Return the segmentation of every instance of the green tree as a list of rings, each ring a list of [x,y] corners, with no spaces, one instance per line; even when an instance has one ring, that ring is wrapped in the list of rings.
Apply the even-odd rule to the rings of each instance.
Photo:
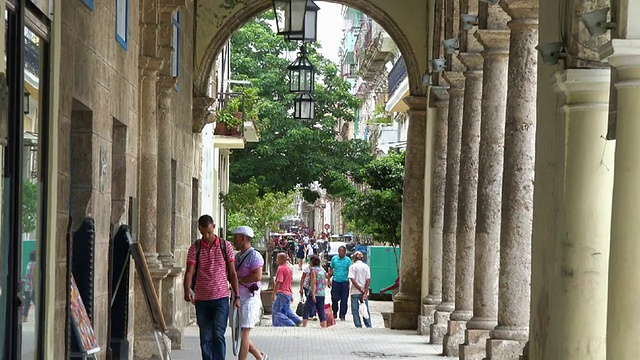
[[[372,149],[370,144],[362,140],[339,141],[337,128],[340,120],[354,120],[354,111],[360,104],[360,100],[350,93],[350,84],[342,79],[337,66],[319,54],[317,44],[309,45],[309,55],[317,69],[315,94],[316,104],[316,119],[309,121],[293,120],[292,114],[294,95],[290,94],[287,70],[290,59],[297,51],[296,45],[275,34],[271,25],[272,12],[268,12],[248,23],[235,33],[231,40],[231,70],[235,79],[250,80],[259,100],[255,109],[258,115],[261,133],[261,142],[248,144],[245,149],[233,152],[231,160],[231,181],[239,184],[246,183],[255,178],[261,193],[272,192],[287,192],[300,185],[304,186],[318,180],[326,189],[338,188],[341,193],[344,187],[333,186],[337,178],[329,173],[343,174],[347,176],[359,173],[360,169],[372,160]],[[312,202],[316,196],[310,191],[302,191],[306,200]]]
[[[25,233],[30,233],[36,230],[37,222],[38,208],[37,210],[38,202],[38,185],[26,179],[23,184],[22,214],[22,231]]]
[[[260,187],[253,177],[249,182],[242,184],[230,184],[230,188],[228,194],[220,194],[220,197],[228,213],[228,228],[233,229],[239,226],[244,225],[251,226],[254,230],[255,234],[255,238],[259,239],[263,237],[267,224],[275,231],[277,222],[285,216],[295,214],[295,210],[293,206],[294,198],[294,193],[272,192],[260,194]]]
[[[359,232],[371,235],[378,241],[399,245],[401,237],[402,200],[405,152],[392,152],[386,157],[375,159],[362,170],[361,176],[367,186],[367,190],[347,199],[343,210],[343,214],[348,222]]]

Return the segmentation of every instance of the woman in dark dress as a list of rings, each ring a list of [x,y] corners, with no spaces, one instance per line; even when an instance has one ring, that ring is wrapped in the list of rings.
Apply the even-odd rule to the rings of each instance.
[[[305,257],[305,248],[306,248],[304,240],[301,240],[298,245],[296,251],[296,257],[298,261],[299,269],[301,272],[302,268]]]

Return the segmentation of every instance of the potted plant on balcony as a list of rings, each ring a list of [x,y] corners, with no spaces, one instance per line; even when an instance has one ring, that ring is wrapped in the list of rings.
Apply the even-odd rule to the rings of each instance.
[[[218,112],[218,117],[215,131],[215,135],[238,136],[242,134],[243,119],[242,104],[242,99],[239,97],[235,97],[230,99],[224,108]]]
[[[242,120],[238,118],[231,112],[227,109],[221,109],[217,114],[216,125],[214,133],[216,135],[234,136],[241,132],[239,129],[242,124]]]

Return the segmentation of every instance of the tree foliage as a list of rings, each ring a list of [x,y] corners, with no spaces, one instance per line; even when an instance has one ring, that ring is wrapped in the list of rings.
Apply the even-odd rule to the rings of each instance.
[[[30,233],[36,230],[37,222],[38,208],[37,210],[38,202],[38,185],[28,180],[23,182],[22,216],[22,232],[26,233]]]
[[[277,192],[260,193],[260,187],[254,178],[243,184],[230,184],[229,193],[220,195],[221,200],[229,214],[228,221],[228,228],[231,229],[244,225],[253,227],[255,234],[255,238],[260,238],[264,236],[264,230],[268,226],[273,230],[277,229],[277,222],[285,216],[295,214],[295,208],[293,207],[294,195],[292,191],[287,193]]]
[[[371,235],[378,241],[399,245],[401,239],[402,195],[403,188],[405,152],[391,153],[386,157],[375,159],[362,170],[361,176],[368,188],[366,191],[358,193],[354,196],[346,200],[343,210],[343,214],[346,219],[358,232]]]
[[[240,184],[248,182],[254,177],[261,193],[274,192],[287,192],[299,185],[305,186],[317,180],[333,195],[334,188],[343,193],[345,187],[336,185],[337,178],[332,173],[342,174],[346,181],[348,174],[354,174],[372,160],[372,149],[370,144],[362,140],[339,141],[337,127],[340,120],[354,120],[354,108],[359,106],[360,100],[350,94],[350,84],[342,79],[337,66],[317,52],[319,45],[309,44],[310,58],[316,67],[316,86],[314,95],[316,102],[316,119],[309,121],[293,120],[292,113],[294,96],[289,93],[289,84],[287,76],[287,66],[297,51],[295,44],[287,42],[274,32],[271,23],[273,12],[268,12],[240,28],[231,39],[231,71],[235,79],[250,80],[260,99],[257,108],[261,142],[248,144],[245,149],[233,152],[231,160],[231,181]],[[302,193],[308,201],[316,196],[307,191]]]

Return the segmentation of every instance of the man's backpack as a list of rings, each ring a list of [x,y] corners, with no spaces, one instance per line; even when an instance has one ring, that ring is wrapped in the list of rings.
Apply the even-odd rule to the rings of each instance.
[[[195,243],[197,249],[196,258],[196,262],[194,272],[194,274],[191,285],[191,289],[195,292],[195,288],[198,272],[200,260],[200,256],[202,244],[202,239],[198,239]],[[229,278],[228,269],[229,259],[228,261],[227,246],[227,241],[219,237],[220,244],[220,248],[222,252],[223,257],[225,261],[225,271],[227,274],[227,279]]]

